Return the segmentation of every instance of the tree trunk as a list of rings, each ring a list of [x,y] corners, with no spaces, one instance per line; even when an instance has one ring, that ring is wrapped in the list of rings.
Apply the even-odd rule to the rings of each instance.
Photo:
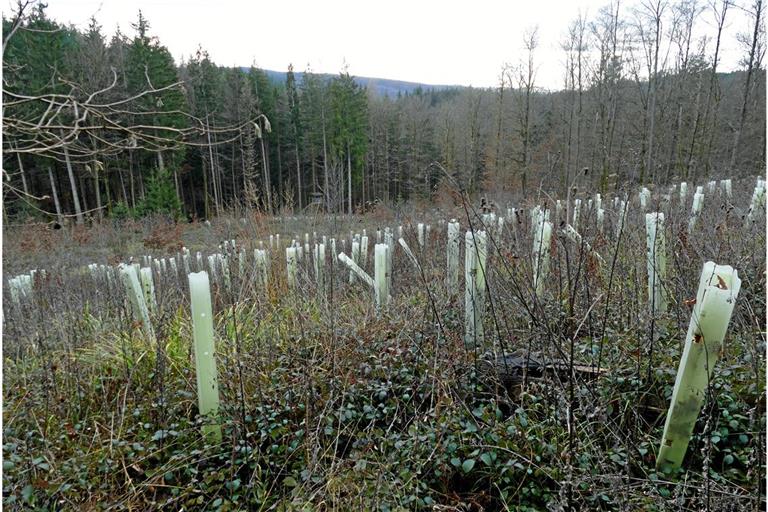
[[[81,206],[84,212],[89,211],[89,207],[87,203],[87,189],[86,189],[84,176],[81,174],[78,178],[78,182],[81,202]]]
[[[224,206],[223,175],[224,177],[223,165],[220,159],[217,140],[215,131],[213,137],[213,145],[217,148],[213,155],[215,162],[214,166],[216,179],[217,191],[216,211],[219,215]]]
[[[283,187],[282,164],[282,158],[281,149],[280,136],[279,132],[276,132],[276,146],[278,169],[277,183],[278,185],[278,197],[276,203],[276,207],[280,208],[280,205],[285,198],[284,196]]]
[[[121,186],[123,201],[126,206],[128,206],[129,202],[128,201],[127,191],[124,180],[122,171],[118,169],[118,175]]]
[[[260,143],[262,160],[263,176],[264,186],[265,192],[267,211],[271,213],[272,212],[271,189],[270,179],[269,172],[267,165],[266,152],[263,137],[260,137]]]
[[[76,217],[76,222],[83,225],[84,219],[80,204],[77,186],[68,150],[66,146],[62,149],[64,150],[65,160],[72,193]]]
[[[388,203],[391,199],[391,182],[390,169],[389,146],[389,132],[385,129],[385,147],[384,151],[385,163],[385,196]]]
[[[58,221],[61,224],[63,221],[63,217],[60,203],[53,174],[52,168],[50,165],[48,168],[48,173],[51,186],[52,193]]]
[[[98,219],[101,220],[103,219],[103,215],[101,197],[99,179],[99,173],[97,169],[94,169],[94,187],[96,202],[96,210]]]
[[[142,173],[140,171],[138,174],[138,181],[140,197],[140,200],[144,200],[146,191]]]
[[[20,174],[22,182],[23,191],[26,196],[30,196],[27,182],[25,172],[22,161],[21,154],[17,152],[17,157],[18,161]]]
[[[208,188],[208,174],[206,171],[206,167],[204,157],[200,160],[202,161],[203,181],[204,187],[203,185],[204,193],[204,215],[206,219],[209,219],[210,213],[209,197]]]
[[[501,150],[502,140],[503,118],[503,103],[505,83],[504,73],[502,72],[499,94],[499,99],[497,115],[496,144],[495,153],[494,170],[497,180],[497,185],[502,184],[498,182],[501,181]],[[504,189],[506,189],[506,184],[504,184]]]
[[[694,154],[696,150],[696,145],[697,135],[700,125],[700,104],[702,84],[701,78],[698,83],[694,106],[693,124],[691,138],[685,167],[684,178],[687,179],[691,173],[691,167],[696,165],[694,158]]]
[[[133,152],[129,150],[129,176],[131,196],[131,208],[136,208],[135,193],[135,185],[133,159]]]
[[[577,53],[577,85],[578,89],[577,98],[576,142],[575,171],[577,176],[581,176],[580,169],[581,171],[581,132],[583,112],[583,82],[582,78],[583,74],[583,42],[585,26],[584,20],[580,15],[578,28],[579,26]]]
[[[208,145],[212,183],[214,195],[214,207],[218,216],[219,212],[219,191],[217,185],[217,177],[216,170],[215,161],[213,153],[211,137],[210,132],[210,125],[208,115],[206,115],[206,122]],[[206,212],[206,217],[208,214]]]
[[[649,118],[648,144],[646,169],[652,179],[655,179],[655,173],[653,169],[653,151],[655,122],[656,96],[658,73],[658,65],[660,38],[661,26],[660,28],[661,21],[660,14],[656,19],[655,43],[653,65],[653,72],[652,79],[649,79],[649,91],[650,95]]]
[[[303,209],[302,190],[301,172],[300,165],[300,161],[298,139],[295,148],[296,167],[297,185],[297,193],[299,211]]]
[[[721,38],[724,27],[725,19],[728,8],[731,3],[727,0],[722,0],[722,11],[717,14],[717,30],[716,41],[710,78],[710,86],[708,91],[706,108],[704,117],[705,129],[702,135],[706,135],[706,130],[709,129],[709,137],[706,144],[705,153],[702,158],[707,170],[711,168],[711,153],[715,132],[716,134],[717,113],[719,102],[719,98],[715,98],[714,105],[711,98],[716,95],[717,77],[717,69],[719,61],[719,55],[721,44]],[[697,169],[699,162],[693,168],[691,180],[695,182],[697,175]],[[712,109],[712,121],[710,126],[709,120],[710,106]]]
[[[530,119],[531,97],[531,86],[530,81],[526,88],[525,107],[524,121],[523,154],[522,171],[521,182],[523,195],[526,195],[527,185],[527,171],[529,156],[529,137]]]
[[[755,5],[755,22],[752,40],[749,53],[746,79],[742,104],[738,126],[734,133],[734,138],[729,166],[729,170],[732,172],[736,166],[740,141],[746,118],[749,94],[754,67],[755,54],[760,32],[760,24],[762,17],[762,0],[756,0]]]
[[[349,215],[352,215],[353,212],[352,207],[352,185],[351,162],[351,155],[349,141],[347,141],[347,166],[348,188],[348,205]]]
[[[110,177],[105,165],[104,176],[105,200],[106,198],[105,204],[105,208],[108,213],[112,201],[111,196],[112,192],[110,182]]]
[[[179,182],[177,169],[174,168],[174,180],[176,195],[178,199],[182,205],[182,207],[184,207],[184,203],[182,194],[179,186]]]
[[[366,158],[362,167],[361,172],[362,172],[361,187],[360,203],[365,209],[366,199],[366,187],[367,183],[366,182],[370,172],[366,172],[366,168],[370,169],[370,158]]]
[[[231,145],[231,158],[230,163],[231,179],[232,187],[231,200],[233,204],[238,205],[240,204],[236,193],[237,189],[237,185],[235,169],[235,146],[234,141]]]
[[[323,157],[324,179],[325,210],[327,210],[330,205],[330,193],[328,175],[327,141],[326,134],[325,123],[324,110],[321,110],[322,131],[323,145]]]

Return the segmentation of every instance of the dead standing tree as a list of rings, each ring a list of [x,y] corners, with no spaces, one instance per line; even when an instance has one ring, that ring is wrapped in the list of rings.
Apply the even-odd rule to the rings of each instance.
[[[734,131],[734,138],[729,167],[732,172],[735,168],[748,111],[748,102],[752,86],[753,78],[756,69],[759,71],[766,49],[763,0],[754,0],[752,6],[746,10],[754,21],[751,37],[745,34],[739,36],[739,40],[747,50],[747,54],[744,59],[747,68],[741,109],[738,124]]]
[[[529,167],[531,160],[531,150],[532,108],[536,85],[535,86],[537,68],[534,62],[534,55],[539,43],[538,36],[538,27],[534,27],[527,30],[524,36],[523,45],[527,59],[515,67],[508,67],[506,71],[509,84],[517,84],[519,109],[518,122],[518,134],[522,143],[522,147],[517,160],[520,172],[522,194],[526,194],[527,183],[529,176]]]

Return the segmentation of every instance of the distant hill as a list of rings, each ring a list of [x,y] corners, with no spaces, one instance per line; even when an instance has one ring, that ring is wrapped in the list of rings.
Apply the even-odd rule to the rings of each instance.
[[[412,93],[418,89],[439,91],[442,90],[463,88],[463,86],[451,85],[437,85],[380,78],[354,76],[355,81],[363,87],[367,88],[371,87],[378,94],[382,96],[396,97],[399,94]],[[287,71],[263,70],[272,81],[284,83],[286,78]],[[302,83],[304,73],[300,71],[295,71],[294,74],[298,83]],[[318,73],[317,75],[324,78],[331,78],[336,75],[323,73]]]
[[[394,98],[401,94],[410,94],[421,88],[422,92],[431,91],[444,91],[448,90],[457,91],[468,88],[467,86],[457,85],[439,85],[381,78],[357,76],[353,75],[354,81],[364,88],[372,88],[377,95]],[[721,87],[727,88],[737,81],[742,80],[743,71],[717,72]],[[271,82],[278,83],[285,83],[287,72],[262,69]],[[303,71],[293,71],[298,85],[302,83],[304,75]],[[556,94],[564,91],[560,89],[547,90],[542,88],[537,91],[544,94]],[[324,79],[330,79],[338,75],[327,73],[316,73],[315,75]],[[624,79],[629,83],[633,83],[629,77]],[[246,73],[249,68],[241,67]]]

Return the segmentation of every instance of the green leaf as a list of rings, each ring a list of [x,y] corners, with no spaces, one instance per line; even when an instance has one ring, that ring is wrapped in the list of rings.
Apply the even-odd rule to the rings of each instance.
[[[490,454],[486,452],[487,453],[483,453],[480,457],[481,461],[485,463],[486,465],[491,466],[492,462],[492,459]]]
[[[452,458],[451,461],[450,461],[453,466],[458,467],[460,464],[461,466],[461,459],[457,458]]]
[[[462,470],[466,473],[467,473],[471,472],[475,464],[475,460],[473,459],[468,459],[463,462],[462,466]]]
[[[37,467],[43,470],[49,470],[50,468],[49,464],[47,463],[43,457],[39,457],[32,460],[32,464]]]
[[[298,484],[296,480],[293,477],[289,476],[283,480],[284,485],[287,487],[296,487]]]
[[[24,501],[29,502],[31,499],[33,495],[34,490],[32,485],[28,484],[22,489],[21,493],[24,500]]]

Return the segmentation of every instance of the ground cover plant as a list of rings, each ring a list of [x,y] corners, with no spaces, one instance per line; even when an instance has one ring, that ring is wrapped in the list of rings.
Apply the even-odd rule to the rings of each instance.
[[[706,510],[758,510],[765,507],[765,200],[753,207],[754,179],[689,188],[658,186],[603,197],[583,191],[561,200],[544,193],[481,210],[479,201],[458,192],[438,206],[383,207],[364,215],[285,214],[274,218],[252,210],[232,212],[205,223],[177,223],[163,217],[114,221],[50,231],[45,225],[6,228],[4,249],[3,438],[3,505],[10,510]],[[680,470],[657,470],[656,458],[704,261],[735,267],[742,282],[720,356],[707,387],[705,400]],[[199,415],[188,272],[209,272],[220,401],[216,418]],[[465,232],[487,237],[487,257],[470,279],[483,282],[482,337],[466,337]],[[369,240],[358,265],[373,278],[375,243],[393,241],[389,303],[378,306],[372,289],[336,256],[361,250],[363,235]],[[116,266],[133,261],[151,269],[150,334],[134,311]],[[663,212],[666,268],[658,277],[662,289],[649,294],[646,213]],[[448,225],[453,218],[459,224],[458,287],[448,277]],[[290,286],[285,248],[301,247]],[[546,248],[535,231],[547,218],[553,232]],[[8,281],[35,268],[29,289]],[[318,278],[316,243],[326,250],[322,279]],[[256,261],[256,249],[268,253],[266,280]],[[704,196],[700,211],[692,211],[694,192]],[[218,424],[222,438],[202,433]]]

